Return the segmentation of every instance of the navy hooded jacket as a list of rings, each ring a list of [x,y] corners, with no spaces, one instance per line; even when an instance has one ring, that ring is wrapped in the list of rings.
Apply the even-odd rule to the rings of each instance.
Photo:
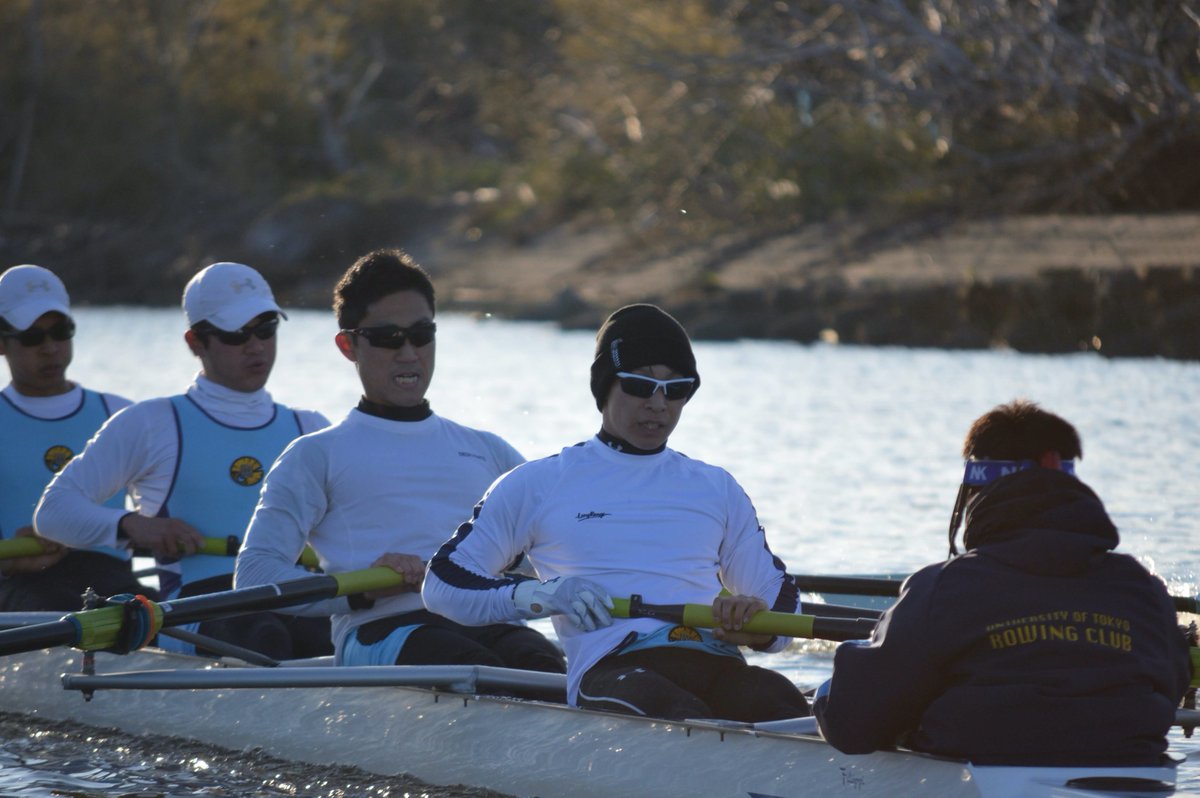
[[[1036,468],[1006,476],[983,488],[969,504],[964,537],[967,554],[920,570],[907,580],[897,603],[881,618],[868,645],[844,644],[837,649],[829,692],[813,705],[824,736],[844,753],[865,753],[899,744],[918,750],[989,764],[1045,765],[1158,764],[1167,746],[1166,735],[1190,678],[1189,654],[1165,585],[1129,556],[1111,553],[1119,537],[1100,500],[1085,484],[1059,470]]]

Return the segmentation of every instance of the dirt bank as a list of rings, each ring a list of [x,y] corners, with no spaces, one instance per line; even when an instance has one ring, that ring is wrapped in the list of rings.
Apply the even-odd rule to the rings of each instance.
[[[705,247],[650,254],[613,231],[554,232],[517,249],[485,239],[471,245],[453,237],[432,243],[420,253],[435,273],[446,307],[517,317],[552,320],[567,326],[592,327],[613,308],[632,301],[652,301],[669,308],[701,338],[761,337],[961,348],[1008,346],[1022,351],[1057,352],[1096,349],[1107,355],[1200,359],[1200,216],[1034,217],[970,222],[914,238],[868,236],[851,227],[817,227],[751,245],[732,239]]]
[[[335,280],[356,257],[376,247],[398,246],[410,249],[437,279],[441,307],[593,329],[612,309],[634,301],[657,302],[677,315],[696,337],[714,339],[747,337],[960,348],[1007,347],[1033,352],[1066,352],[1093,348],[1107,355],[1200,359],[1200,215],[1005,218],[940,227],[870,230],[863,224],[815,225],[770,239],[730,236],[688,248],[635,237],[624,230],[564,227],[516,245],[464,227],[461,214],[405,201],[379,207],[342,200],[289,205],[246,226],[230,219],[195,230],[187,219],[188,237],[156,228],[75,225],[10,227],[0,232],[0,254],[8,264],[35,262],[59,272],[77,304],[177,304],[181,287],[198,268],[217,260],[241,260],[266,274],[283,304],[328,309]]]

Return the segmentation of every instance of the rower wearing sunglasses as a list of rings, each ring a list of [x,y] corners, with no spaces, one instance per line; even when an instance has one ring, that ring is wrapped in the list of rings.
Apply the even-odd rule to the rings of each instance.
[[[275,361],[278,326],[285,317],[264,277],[247,265],[222,261],[202,269],[186,285],[182,303],[188,326],[182,338],[201,369],[183,394],[141,401],[115,415],[47,488],[36,513],[36,527],[42,535],[71,546],[132,546],[155,554],[162,599],[230,589],[237,545],[255,508],[264,475],[280,452],[296,437],[329,425],[320,413],[277,405],[265,388]],[[328,653],[328,625],[277,612],[200,623],[199,633],[280,658]],[[204,537],[232,538],[229,556],[196,553]],[[133,498],[133,512],[105,505],[109,497],[128,489]],[[164,647],[191,653],[194,646],[164,635],[158,642]]]
[[[517,622],[465,627],[426,610],[419,592],[426,562],[494,480],[523,461],[522,455],[497,435],[462,425],[434,413],[426,397],[433,375],[437,348],[434,288],[426,272],[401,250],[379,250],[363,256],[348,269],[334,291],[334,309],[340,329],[334,341],[340,353],[356,368],[363,390],[361,402],[338,424],[293,443],[271,470],[236,564],[237,587],[283,582],[305,575],[294,564],[307,543],[315,550],[325,571],[342,572],[380,566],[391,567],[405,578],[399,588],[317,602],[305,611],[331,615],[339,665],[475,664],[557,672],[565,670],[559,650],[537,631]]]
[[[701,382],[690,341],[680,323],[658,307],[642,304],[620,308],[598,329],[590,386],[602,419],[599,434],[587,441],[518,468],[497,482],[431,562],[423,593],[429,609],[470,625],[550,616],[567,653],[568,699],[572,705],[671,719],[714,718],[753,722],[808,715],[806,699],[786,676],[747,663],[738,646],[779,652],[789,640],[738,631],[758,610],[797,611],[798,593],[782,562],[772,554],[749,498],[727,471],[687,457],[667,447],[667,441]],[[613,620],[611,597],[636,595],[653,604],[710,603],[720,627],[712,632],[650,618]],[[537,573],[536,579],[504,574],[508,564],[525,554]]]
[[[1075,476],[1074,461],[1083,455],[1078,434],[1069,421],[1020,399],[991,409],[972,424],[964,443],[964,477],[949,529],[950,559],[919,570],[905,581],[898,600],[879,622],[870,640],[843,643],[835,653],[832,679],[819,689],[814,705],[820,729],[833,746],[846,753],[866,753],[899,745],[984,765],[1070,766],[1159,764],[1167,748],[1167,734],[1191,677],[1188,649],[1165,584],[1129,555],[1114,553],[1120,537],[1098,496]],[[954,540],[964,522],[961,556]]]
[[[0,350],[8,364],[11,380],[0,395],[0,538],[34,537],[33,512],[46,484],[79,451],[111,414],[131,404],[127,398],[86,389],[66,378],[72,358],[75,327],[65,286],[54,273],[37,265],[19,265],[0,273]],[[42,554],[0,560],[0,611],[68,611],[80,609],[80,596],[89,585],[117,594],[138,588],[128,551],[104,546],[71,550],[42,538]],[[124,493],[113,497],[111,507],[123,507]]]

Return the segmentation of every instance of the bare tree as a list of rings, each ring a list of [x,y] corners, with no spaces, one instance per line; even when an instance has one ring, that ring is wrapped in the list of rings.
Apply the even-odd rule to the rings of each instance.
[[[21,191],[32,145],[43,71],[44,55],[41,33],[41,0],[30,0],[27,15],[27,38],[29,54],[29,68],[24,100],[18,116],[19,120],[15,138],[14,154],[4,204],[5,216],[11,218],[17,211]]]

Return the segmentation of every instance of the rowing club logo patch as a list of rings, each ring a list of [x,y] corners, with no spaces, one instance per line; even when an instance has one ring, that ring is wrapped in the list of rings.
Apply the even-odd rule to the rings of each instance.
[[[72,450],[66,446],[62,445],[55,445],[47,449],[43,456],[43,461],[46,467],[53,473],[58,473],[73,458],[74,454]]]
[[[672,642],[687,641],[694,642],[698,642],[702,641],[702,637],[694,628],[685,626],[675,626],[668,632],[668,640]]]
[[[234,460],[230,467],[230,477],[236,484],[246,487],[256,486],[261,482],[264,476],[264,470],[261,462],[253,456],[242,456]]]

